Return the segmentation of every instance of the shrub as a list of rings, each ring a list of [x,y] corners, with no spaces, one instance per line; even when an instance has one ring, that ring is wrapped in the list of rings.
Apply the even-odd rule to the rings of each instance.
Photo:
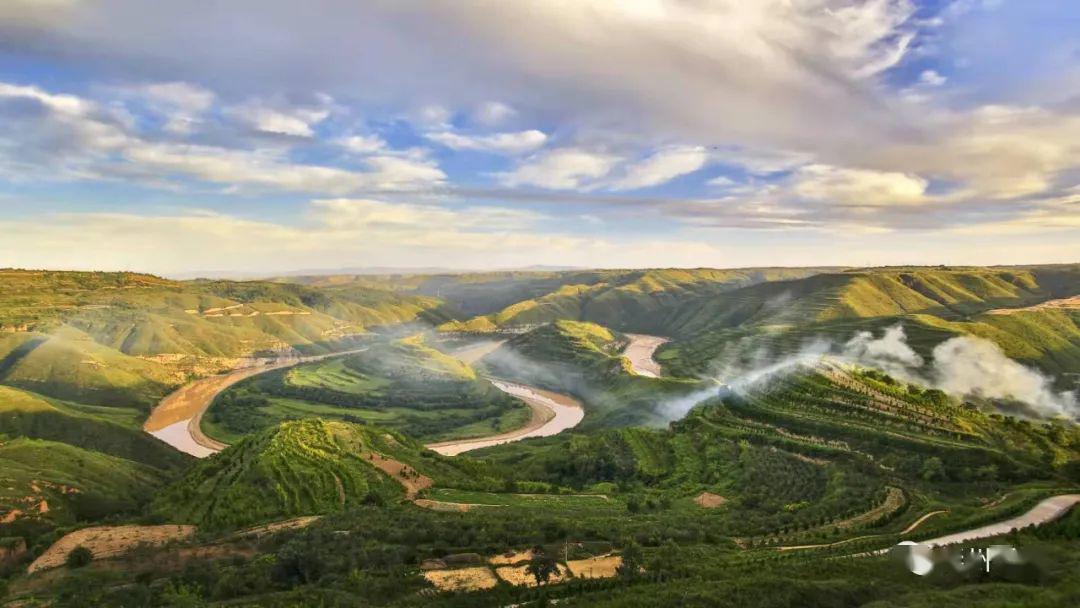
[[[66,560],[66,566],[71,569],[81,568],[89,564],[93,559],[93,553],[87,548],[80,545],[68,553]]]

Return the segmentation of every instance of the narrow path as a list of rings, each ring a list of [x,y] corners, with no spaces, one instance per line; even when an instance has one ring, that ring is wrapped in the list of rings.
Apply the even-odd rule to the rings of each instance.
[[[164,398],[153,410],[143,426],[145,431],[183,452],[202,458],[220,451],[228,446],[204,436],[200,428],[201,417],[217,395],[232,385],[252,376],[300,364],[364,351],[367,347],[308,357],[291,356],[261,360],[255,365],[200,379],[185,385]]]
[[[656,378],[662,375],[661,366],[653,357],[659,347],[671,340],[667,338],[641,334],[631,334],[626,334],[629,341],[622,354],[630,361],[632,370],[639,375]]]
[[[947,513],[947,510],[936,510],[928,513],[922,516],[915,521],[901,532],[901,534],[907,534],[913,531],[928,519],[933,516],[940,514]]]

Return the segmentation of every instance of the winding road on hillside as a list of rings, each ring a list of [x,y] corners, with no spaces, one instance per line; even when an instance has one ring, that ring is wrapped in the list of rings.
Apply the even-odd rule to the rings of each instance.
[[[649,335],[625,333],[629,341],[623,352],[624,356],[630,361],[631,367],[636,374],[648,377],[656,378],[662,375],[661,365],[654,358],[655,351],[662,345],[671,341],[667,338]]]

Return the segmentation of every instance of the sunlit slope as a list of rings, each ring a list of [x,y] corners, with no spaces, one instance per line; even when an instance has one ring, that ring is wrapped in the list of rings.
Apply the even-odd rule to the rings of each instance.
[[[703,269],[664,269],[621,271],[596,271],[592,273],[565,273],[563,283],[540,295],[522,298],[494,312],[445,324],[439,328],[444,331],[459,331],[478,332],[491,331],[496,327],[531,325],[562,319],[590,321],[622,330],[649,332],[658,330],[657,314],[688,298],[716,293],[746,285],[785,278],[804,277],[822,271],[818,269],[761,268],[729,270]]]
[[[138,430],[131,417],[110,408],[98,408],[53,402],[39,395],[0,385],[0,517],[15,527],[27,521],[43,521],[60,524],[71,523],[75,518],[102,517],[121,511],[131,511],[147,500],[153,491],[178,473],[191,459]]]
[[[476,476],[403,436],[375,427],[315,419],[283,423],[244,440],[213,457],[199,462],[188,474],[165,491],[155,503],[154,510],[174,521],[218,529],[243,526],[258,522],[295,516],[340,512],[362,504],[382,504],[403,499],[410,484],[428,485],[419,478],[450,481]],[[376,465],[389,459],[407,466],[406,474],[391,475]]]
[[[20,437],[16,438],[0,438],[0,520],[7,520],[0,528],[15,533],[29,526],[38,531],[42,526],[71,524],[77,520],[90,521],[120,513],[135,514],[174,474],[142,463],[56,441]]]
[[[658,354],[672,370],[692,375],[705,372],[712,361],[737,344],[759,349],[790,350],[813,338],[845,340],[861,329],[875,329],[903,320],[912,344],[924,356],[935,345],[954,335],[971,333],[997,342],[1009,355],[1051,371],[1074,370],[1080,351],[1076,310],[1039,310],[1007,315],[989,313],[998,309],[1027,306],[1080,292],[1080,265],[1020,268],[895,268],[828,273],[796,280],[765,283],[685,302],[662,321],[677,341]]]
[[[95,341],[88,334],[69,326],[62,326],[50,333],[22,332],[0,336],[0,383],[20,387],[47,395],[86,403],[148,409],[181,380],[159,363],[131,356]]]
[[[5,290],[0,296],[0,327],[10,330],[49,332],[61,325],[76,327],[102,344],[130,355],[184,355],[233,357],[293,348],[308,352],[326,352],[371,327],[406,322],[424,318],[436,322],[446,319],[437,312],[439,300],[368,288],[354,287],[329,293],[300,285],[259,282],[201,281],[180,282],[131,273],[43,272],[8,270],[0,271]]]

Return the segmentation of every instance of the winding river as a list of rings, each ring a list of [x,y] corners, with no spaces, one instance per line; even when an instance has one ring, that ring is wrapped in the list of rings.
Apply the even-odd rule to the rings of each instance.
[[[661,367],[654,357],[655,352],[660,346],[669,341],[669,338],[640,334],[625,334],[629,341],[622,354],[630,361],[632,370],[638,375],[655,378],[660,377],[662,373]]]
[[[163,399],[144,424],[144,430],[178,450],[203,459],[222,450],[228,446],[207,436],[200,429],[201,418],[218,394],[240,381],[255,375],[304,363],[361,352],[364,348],[330,354],[306,357],[288,357],[260,360],[254,365],[189,383]],[[521,440],[532,437],[542,437],[554,435],[579,424],[584,416],[584,409],[579,401],[569,396],[523,384],[490,378],[493,385],[504,392],[525,402],[533,413],[528,423],[518,429],[489,436],[433,443],[426,446],[438,453],[451,456],[482,448]],[[475,363],[501,346],[505,340],[490,340],[473,344],[449,353],[467,363]]]

